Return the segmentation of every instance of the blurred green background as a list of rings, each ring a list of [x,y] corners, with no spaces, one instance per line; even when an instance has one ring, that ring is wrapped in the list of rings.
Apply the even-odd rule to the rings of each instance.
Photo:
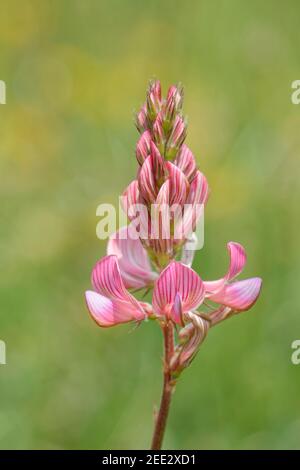
[[[298,448],[300,431],[300,366],[291,364],[291,341],[300,338],[299,263],[299,195],[300,106],[291,104],[291,82],[300,78],[299,41],[299,2],[223,0],[211,1],[57,0],[1,0],[0,79],[7,83],[7,105],[0,105],[0,173],[1,177],[0,276],[0,338],[7,343],[7,365],[0,365],[0,448],[103,448],[147,448],[151,437],[153,405],[158,404],[161,384],[161,334],[156,324],[144,324],[135,331],[128,325],[102,331],[89,319],[84,301],[93,263],[105,253],[105,243],[96,239],[96,207],[103,202],[117,203],[119,194],[136,174],[134,148],[137,136],[132,117],[143,101],[149,77],[160,78],[164,88],[181,80],[185,87],[185,112],[189,119],[188,142],[209,182],[211,194],[205,217],[205,248],[197,253],[194,267],[205,280],[222,276],[227,267],[226,242],[232,240],[243,243],[249,255],[244,277],[259,275],[264,279],[262,295],[254,308],[212,330],[192,366],[183,375],[175,394],[165,441],[165,448],[223,448]]]

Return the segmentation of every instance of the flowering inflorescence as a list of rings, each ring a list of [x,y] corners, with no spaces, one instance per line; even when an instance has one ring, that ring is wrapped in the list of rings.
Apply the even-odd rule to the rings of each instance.
[[[173,337],[175,330],[177,340],[169,352],[167,370],[170,378],[175,381],[182,371],[191,363],[210,328],[237,313],[248,310],[256,301],[261,287],[261,279],[257,277],[239,281],[234,280],[242,271],[246,262],[245,250],[239,243],[228,242],[229,266],[225,276],[215,281],[203,281],[192,268],[193,254],[190,243],[201,213],[198,209],[206,204],[209,192],[206,178],[199,170],[191,150],[184,144],[187,126],[182,114],[183,90],[181,86],[170,86],[166,99],[162,99],[160,82],[156,80],[150,83],[145,103],[136,117],[136,126],[140,134],[136,147],[136,156],[138,164],[137,177],[126,189],[123,195],[123,207],[130,221],[128,227],[123,227],[109,238],[106,257],[97,262],[92,272],[93,291],[86,291],[86,300],[90,314],[100,327],[108,327],[131,321],[140,322],[149,318],[156,320],[164,328],[170,324]],[[150,289],[153,288],[152,304],[137,300],[130,290]],[[139,218],[140,237],[131,236],[135,224],[137,209],[144,208],[143,216]]]

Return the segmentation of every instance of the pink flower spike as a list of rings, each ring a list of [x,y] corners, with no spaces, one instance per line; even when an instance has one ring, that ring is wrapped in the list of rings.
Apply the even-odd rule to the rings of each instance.
[[[116,256],[107,256],[97,262],[92,272],[92,283],[95,291],[86,291],[86,299],[89,310],[93,318],[99,325],[104,327],[111,326],[121,323],[132,321],[139,321],[145,319],[146,314],[140,303],[127,291],[122,280]]]
[[[153,306],[155,313],[161,316],[165,316],[171,319],[176,323],[180,322],[179,317],[190,311],[195,309],[203,302],[205,293],[203,283],[201,279],[195,271],[179,262],[172,261],[161,273],[154,286],[153,299]],[[179,295],[181,304],[180,309],[178,308],[179,302]]]
[[[107,247],[107,255],[117,255],[121,276],[125,286],[128,289],[132,288],[137,289],[143,288],[151,285],[158,276],[156,272],[152,271],[149,259],[146,251],[142,245],[140,239],[136,239],[131,236],[129,227],[124,227],[110,237]]]

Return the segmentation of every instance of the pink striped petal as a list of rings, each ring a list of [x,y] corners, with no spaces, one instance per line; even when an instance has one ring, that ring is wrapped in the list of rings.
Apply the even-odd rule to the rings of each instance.
[[[210,324],[212,326],[214,326],[219,323],[225,320],[234,314],[236,312],[233,312],[231,308],[223,305],[222,305],[217,308],[217,309],[213,311],[209,314]]]
[[[182,301],[181,296],[178,292],[175,297],[174,303],[172,308],[171,315],[172,318],[175,323],[182,325],[184,324],[183,319]]]
[[[176,322],[178,322],[178,315],[173,313],[173,312],[176,297],[179,293],[182,305],[181,309],[183,314],[198,307],[203,302],[205,293],[203,283],[197,273],[190,268],[176,261],[172,261],[162,272],[155,284],[153,296],[153,304],[154,310],[157,314],[172,317],[172,312],[174,316],[172,319]]]
[[[140,165],[142,165],[147,157],[149,156],[150,152],[150,150],[151,134],[149,130],[145,130],[139,139],[136,146],[136,157]]]
[[[179,334],[179,343],[176,347],[172,358],[171,359],[171,369],[179,373],[184,369],[191,363],[198,351],[199,347],[204,340],[208,332],[209,328],[209,323],[193,312],[189,312],[186,316],[186,321],[189,321],[184,328],[180,329]]]
[[[164,146],[165,138],[163,126],[163,119],[162,114],[160,111],[157,115],[153,125],[153,135],[156,143],[161,146],[161,145]]]
[[[182,107],[183,99],[183,90],[181,86],[176,86],[172,85],[169,89],[167,95],[166,101],[165,103],[164,114],[165,120],[170,122],[171,123],[172,123],[177,113],[179,113]]]
[[[245,265],[247,260],[246,253],[244,247],[240,244],[236,242],[229,242],[227,245],[228,253],[229,251],[230,262],[228,271],[225,277],[228,281],[233,279],[241,273]]]
[[[187,131],[187,127],[185,122],[183,118],[179,115],[177,115],[173,124],[172,127],[171,133],[170,133],[167,145],[168,148],[178,149],[183,143],[186,137]]]
[[[135,213],[134,208],[139,202],[140,196],[138,185],[138,181],[134,179],[128,186],[123,193],[122,197],[121,198],[121,204],[124,211],[127,215],[130,220],[135,217]]]
[[[155,143],[151,140],[150,145],[150,154],[154,154],[159,163],[158,168],[159,170],[163,172],[163,176],[165,173],[165,169],[164,164],[163,166],[162,164],[163,168],[161,168],[161,161],[165,162],[158,148]],[[158,177],[162,176],[160,172],[158,173],[156,173],[156,177]]]
[[[160,108],[161,104],[161,85],[159,80],[154,80],[150,82],[149,87],[147,93],[147,106],[148,112],[152,118],[156,115]]]
[[[148,156],[144,162],[139,173],[138,179],[139,189],[140,192],[145,201],[149,203],[154,203],[156,199],[160,187],[161,181],[164,177],[165,173],[165,166],[164,161],[154,144],[151,144],[151,155]]]
[[[184,205],[184,209],[182,213],[182,217],[177,219],[174,229],[174,239],[180,242],[180,243],[186,239],[189,239],[194,231],[196,230],[197,224],[202,216],[204,217],[204,204],[188,204],[188,203]]]
[[[177,204],[181,205],[185,203],[189,190],[189,184],[187,179],[182,171],[175,165],[171,162],[167,161],[166,165],[169,176],[170,186],[170,196],[169,203],[170,205]]]
[[[156,205],[160,205],[165,204],[169,206],[170,204],[170,181],[168,178],[162,185],[159,191],[156,199],[155,202]]]
[[[152,205],[151,212],[151,233],[152,245],[155,251],[163,253],[168,255],[171,254],[172,247],[171,238],[171,231],[170,218],[171,214],[170,207],[170,180],[166,180],[163,184],[160,189],[156,200],[154,205]]]
[[[136,126],[139,132],[141,133],[145,130],[148,129],[149,125],[147,115],[147,106],[145,102],[138,113],[137,112],[136,119]]]
[[[128,302],[117,299],[110,299],[93,291],[86,291],[86,300],[89,311],[92,317],[100,327],[110,327],[122,323],[133,321],[139,321],[145,318],[144,312],[140,309],[135,308],[131,302]]]
[[[243,311],[247,310],[254,304],[258,297],[260,292],[262,281],[260,278],[256,277],[241,281],[234,282],[234,283],[225,285],[219,292],[211,296],[210,295],[210,300],[228,307],[235,311]]]
[[[229,267],[226,275],[222,278],[215,281],[210,281],[204,282],[204,283],[208,298],[212,294],[217,292],[224,286],[226,282],[232,280],[241,273],[246,263],[246,253],[244,248],[241,244],[234,242],[230,242],[227,244],[227,248],[229,255]]]
[[[117,256],[111,255],[106,256],[97,262],[93,269],[91,279],[94,290],[103,295],[110,298],[114,298],[124,300],[130,300],[131,296],[127,291],[122,280],[119,267],[118,265]]]
[[[117,255],[120,270],[123,281],[126,288],[142,288],[151,284],[159,276],[155,272],[151,270],[151,267],[147,253],[139,239],[131,238],[129,227],[124,227],[110,237],[107,247],[107,255]]]
[[[182,219],[182,223],[176,227],[176,238],[181,239],[179,238],[184,236],[187,237],[191,234],[190,233],[196,230],[197,224],[202,216],[204,215],[204,206],[206,203],[208,198],[209,190],[206,178],[201,172],[197,170],[196,174],[190,186],[190,190],[185,204],[184,211]]]
[[[174,163],[185,175],[190,183],[193,179],[195,175],[197,170],[196,163],[195,159],[190,149],[184,144],[183,144],[174,161]]]
[[[146,315],[141,305],[126,289],[122,279],[118,263],[117,257],[113,255],[109,255],[97,262],[92,272],[92,284],[95,291],[103,296],[115,301],[121,301],[130,304],[134,311],[139,311],[141,316],[145,317]],[[130,308],[128,305],[126,308]]]
[[[203,204],[205,205],[207,201],[209,193],[209,189],[206,177],[205,178],[204,174],[197,170],[194,178],[190,186],[190,189],[187,201],[188,204]]]

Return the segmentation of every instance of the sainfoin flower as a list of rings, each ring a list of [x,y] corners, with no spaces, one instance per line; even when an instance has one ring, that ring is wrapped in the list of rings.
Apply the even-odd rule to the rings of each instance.
[[[136,147],[136,156],[138,167],[136,178],[127,186],[122,197],[123,208],[129,219],[129,225],[112,234],[107,244],[107,255],[96,264],[92,272],[92,290],[86,291],[86,301],[90,314],[100,327],[109,327],[128,322],[140,323],[148,319],[156,321],[162,328],[165,346],[163,398],[156,422],[152,448],[157,450],[161,445],[169,403],[177,380],[182,371],[189,366],[210,329],[224,320],[251,308],[259,296],[262,280],[258,277],[236,281],[246,263],[246,253],[242,245],[235,242],[228,242],[229,264],[226,274],[222,277],[212,281],[203,280],[192,268],[196,238],[195,231],[208,199],[209,190],[206,178],[198,168],[193,153],[185,143],[187,131],[186,121],[182,115],[183,91],[181,86],[170,86],[165,100],[162,96],[160,82],[156,80],[150,83],[145,102],[136,117],[136,126],[140,134]],[[152,304],[139,300],[130,291],[143,290],[147,292],[153,289]]]
[[[145,311],[141,303],[136,300],[126,289],[122,279],[116,255],[111,255],[105,257],[96,264],[92,273],[92,283],[94,290],[86,292],[86,299],[89,310],[94,320],[101,326],[106,327],[135,320],[138,321],[145,319],[146,315]]]

